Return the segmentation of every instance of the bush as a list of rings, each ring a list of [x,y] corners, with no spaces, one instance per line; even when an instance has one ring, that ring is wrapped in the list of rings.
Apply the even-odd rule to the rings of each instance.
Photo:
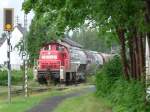
[[[110,93],[110,88],[111,88],[109,83],[109,79],[105,74],[104,76],[104,71],[99,72],[96,76],[96,85],[97,93],[96,91],[97,95],[102,96],[108,96],[106,95]]]
[[[101,70],[99,71],[98,72],[96,76],[96,82],[97,94],[105,95],[106,94],[110,94],[111,90],[111,87],[113,84],[118,78],[119,77],[123,74],[122,69],[122,65],[120,61],[120,58],[117,56],[115,56],[112,60],[105,64]]]
[[[122,64],[120,60],[120,57],[118,56],[114,56],[114,58],[110,61],[104,65],[102,70],[104,71],[107,76],[108,74],[108,78],[109,78],[113,81],[117,78],[121,76],[122,76],[123,73],[122,70],[123,69]]]
[[[118,108],[114,108],[114,112],[141,112],[145,112],[145,104],[144,100],[145,98],[144,87],[142,83],[138,81],[132,80],[129,82],[124,80],[124,79],[121,78],[119,79],[113,84],[112,89],[110,97],[109,95],[111,102]],[[123,109],[121,110],[119,111],[119,109]]]
[[[145,109],[146,108],[144,104],[145,95],[144,90],[144,85],[139,81],[132,80],[128,81],[123,78],[122,75],[123,77],[122,66],[119,57],[114,57],[111,61],[104,65],[104,67],[97,73],[96,78],[96,83],[97,93],[96,91],[97,96],[105,97],[107,99],[112,103],[112,107],[113,112],[146,112]],[[148,110],[147,112],[149,112]]]
[[[7,71],[0,71],[0,85],[7,85]]]
[[[11,70],[12,78],[11,76],[12,81],[11,79],[12,84],[22,84],[23,80],[23,76],[24,72],[21,70],[18,71],[14,70],[12,72]],[[0,71],[0,85],[4,85],[3,86],[7,85],[7,79],[8,81],[7,77],[8,79],[7,71]],[[33,79],[33,76],[32,71],[30,68],[28,71],[28,76],[29,80]]]
[[[86,78],[86,83],[89,84],[95,85],[95,78],[96,80],[95,75],[87,75]]]

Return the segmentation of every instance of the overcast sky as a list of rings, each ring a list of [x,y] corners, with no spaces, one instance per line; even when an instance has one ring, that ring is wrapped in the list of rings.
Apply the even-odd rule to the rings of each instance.
[[[22,10],[21,11],[22,7],[22,4],[24,0],[0,0],[0,36],[1,38],[1,34],[3,30],[3,8],[14,8],[14,14],[15,16],[14,21],[15,19],[14,23],[16,23],[16,19],[17,15],[19,18],[19,22],[23,25],[23,22],[24,14]],[[28,26],[30,24],[33,17],[33,13],[29,13],[31,14],[28,14]]]

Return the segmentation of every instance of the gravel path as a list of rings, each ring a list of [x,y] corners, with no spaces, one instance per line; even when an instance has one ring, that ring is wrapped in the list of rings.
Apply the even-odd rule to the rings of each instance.
[[[95,91],[95,87],[93,86],[90,87],[85,89],[84,89],[77,93],[73,93],[65,95],[60,96],[56,96],[49,98],[46,99],[36,106],[25,112],[52,112],[58,105],[59,104],[64,100],[68,98],[75,97],[82,95],[88,92],[88,93],[93,92]]]

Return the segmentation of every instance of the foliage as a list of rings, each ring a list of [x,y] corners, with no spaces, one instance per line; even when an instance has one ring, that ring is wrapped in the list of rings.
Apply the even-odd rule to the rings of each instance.
[[[35,31],[30,30],[32,34],[37,33],[37,35],[34,35],[34,38],[39,37],[43,39],[40,39],[42,43],[45,38],[50,36],[54,34],[55,36],[59,34],[62,34],[67,31],[78,28],[86,22],[84,21],[88,21],[88,25],[93,27],[99,29],[99,31],[103,32],[105,36],[104,35],[105,40],[108,36],[109,40],[113,40],[111,35],[109,36],[107,34],[109,30],[113,35],[118,35],[118,39],[120,43],[121,47],[121,57],[124,69],[123,68],[124,72],[126,78],[129,79],[129,77],[138,78],[140,79],[143,73],[144,69],[144,60],[145,60],[143,47],[144,39],[139,40],[140,38],[145,37],[145,33],[149,32],[149,24],[146,23],[145,18],[145,13],[146,15],[148,9],[146,6],[145,1],[141,0],[112,0],[114,1],[106,0],[70,0],[34,0],[26,0],[23,5],[23,10],[27,13],[28,13],[32,10],[34,11],[35,15],[34,19],[35,23],[41,23],[44,29],[38,29],[38,26],[33,28]],[[35,46],[32,48],[36,55],[39,47],[40,46]],[[141,58],[137,60],[136,59],[133,63],[132,58],[135,58],[134,57]],[[140,44],[142,45],[137,44],[136,40],[142,43]],[[131,42],[131,47],[129,44],[131,39],[134,42]],[[128,76],[133,73],[133,76]],[[136,70],[135,74],[134,71],[135,68]],[[43,34],[42,33],[42,32],[47,32]],[[129,46],[130,50],[127,49]],[[30,56],[35,54],[32,53]],[[128,60],[126,55],[128,55]],[[138,68],[140,68],[140,70],[136,69]],[[133,48],[132,50],[132,46],[134,46]],[[131,51],[130,53],[127,51]],[[140,74],[139,78],[138,74]],[[138,35],[141,34],[141,36]],[[37,45],[39,44],[34,44]],[[140,64],[135,64],[138,63]]]
[[[119,78],[121,79],[119,79],[114,83],[112,87],[111,96],[108,96],[108,97],[111,101],[112,102],[114,103],[114,106],[116,106],[114,109],[115,112],[120,111],[120,112],[122,111],[133,112],[137,111],[135,112],[145,112],[146,106],[145,108],[145,103],[144,98],[145,100],[145,95],[144,91],[145,91],[143,84],[139,82],[132,80],[131,82],[125,81],[126,80]]]
[[[92,0],[94,1],[80,0],[73,1],[71,0],[60,0],[62,1],[56,0],[46,0],[42,1],[38,0],[35,1],[31,0],[26,0],[24,4],[23,3],[23,8],[27,14],[29,12],[33,9],[35,13],[35,14],[38,18],[42,18],[44,14],[45,18],[49,18],[49,26],[53,25],[62,31],[64,31],[66,27],[72,28],[77,27],[84,23],[85,20],[90,20],[96,22],[96,25],[106,25],[102,27],[105,28],[105,26],[109,26],[108,30],[111,26],[124,25],[127,27],[134,23],[137,23],[134,25],[139,25],[141,22],[141,17],[143,17],[142,13],[144,6],[144,2],[141,0],[131,0],[133,1],[127,0],[123,0],[125,1],[119,0],[115,0],[111,1],[107,0]],[[109,18],[109,22],[107,21]]]
[[[112,60],[111,60],[107,63],[104,65],[103,69],[110,79],[115,79],[117,77],[122,75],[123,74],[122,69],[123,69],[122,64],[120,60],[120,57],[116,55],[117,56],[114,56]]]
[[[116,39],[116,34],[115,36],[112,32],[108,32],[104,34],[96,28],[91,28],[87,25],[86,24],[82,26],[78,29],[75,29],[73,32],[72,39],[77,42],[81,44],[86,49],[96,51],[103,52],[107,53],[106,52],[110,53],[111,51],[112,46],[116,51],[117,47],[119,47],[117,37]]]
[[[27,42],[27,51],[28,51],[31,64],[33,64],[35,58],[36,59],[37,59],[39,54],[39,50],[40,50],[42,46],[48,43],[52,40],[55,40],[56,37],[58,40],[59,36],[55,34],[56,29],[55,31],[54,27],[50,26],[48,26],[48,22],[49,24],[50,20],[47,20],[49,19],[44,16],[40,16],[40,18],[36,16],[35,16],[30,27],[30,32],[28,32],[27,36],[26,34]]]
[[[117,78],[121,76],[123,72],[122,71],[122,65],[120,61],[120,58],[117,56],[114,57],[114,58],[103,66],[102,70],[99,71],[99,73],[97,73],[96,78],[96,86],[99,93],[99,95],[101,91],[102,92],[101,95],[110,94],[111,83],[112,85],[117,79]]]
[[[145,96],[145,92],[144,86],[141,82],[133,80],[127,81],[122,78],[122,66],[120,63],[119,58],[115,57],[114,59],[105,65],[104,65],[103,69],[98,72],[96,77],[96,81],[97,95],[98,96],[104,97],[111,101],[111,102],[113,106],[113,112],[146,112],[145,101],[144,102]]]
[[[22,84],[23,80],[23,74],[24,74],[22,70],[16,71],[14,70],[10,73],[12,73],[12,77],[11,75],[12,80],[12,84],[14,85],[18,84]],[[7,76],[7,71],[0,71],[0,85],[7,85],[8,75]],[[32,80],[33,78],[32,70],[30,70],[32,69],[28,70],[28,76],[29,80]]]
[[[96,81],[95,75],[87,75],[86,79],[86,83],[89,84],[95,85],[95,79]]]

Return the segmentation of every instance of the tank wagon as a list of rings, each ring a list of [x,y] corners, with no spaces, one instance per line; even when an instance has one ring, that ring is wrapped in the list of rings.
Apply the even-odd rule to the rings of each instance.
[[[108,54],[100,53],[92,51],[90,51],[82,49],[82,46],[71,40],[67,38],[64,38],[64,39],[56,41],[51,42],[43,47],[40,51],[37,65],[37,79],[40,84],[47,84],[51,82],[52,81],[56,83],[67,83],[72,82],[83,81],[85,80],[85,76],[87,72],[90,73],[94,72],[98,67],[102,66],[105,62],[109,60],[111,56],[108,56]],[[94,66],[94,70],[93,68]]]

